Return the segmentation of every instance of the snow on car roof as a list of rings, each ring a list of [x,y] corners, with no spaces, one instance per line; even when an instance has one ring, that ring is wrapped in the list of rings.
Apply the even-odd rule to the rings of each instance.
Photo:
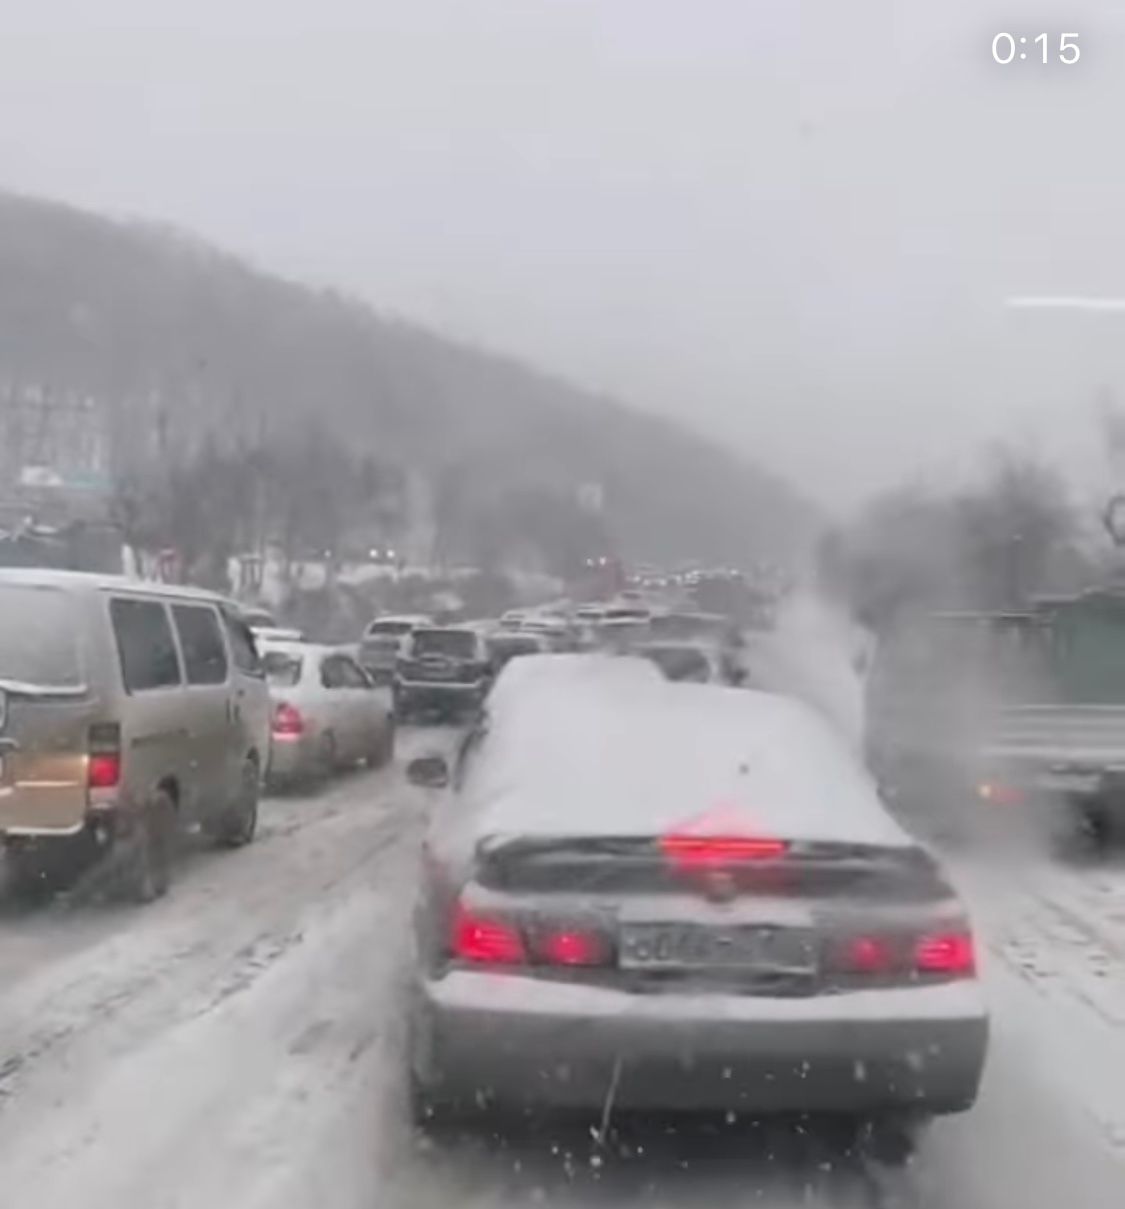
[[[302,631],[292,628],[255,626],[250,628],[255,643],[259,649],[266,643],[305,643],[305,637]]]
[[[662,682],[661,673],[646,659],[595,653],[591,654],[545,654],[533,660],[512,661],[500,674],[486,701],[490,717],[497,717],[510,706],[521,713],[533,708],[533,704],[541,695],[550,701],[572,689],[578,693],[608,691],[615,685],[637,684],[653,686]]]
[[[649,661],[617,657],[547,656],[506,668],[488,705],[489,731],[464,787],[476,835],[656,835],[681,828],[802,840],[906,846],[913,843],[886,811],[868,774],[827,724],[809,707],[782,696],[708,685],[667,684]]]
[[[371,632],[382,626],[427,626],[432,624],[432,617],[425,615],[384,615],[371,620],[366,628],[367,632]]]
[[[567,628],[567,619],[558,615],[548,614],[533,614],[522,617],[522,628],[527,630],[544,629],[561,630]]]
[[[256,640],[259,654],[274,652],[291,655],[295,658],[306,656],[313,657],[326,656],[330,654],[349,654],[349,652],[338,646],[314,643],[285,637],[267,637]]]

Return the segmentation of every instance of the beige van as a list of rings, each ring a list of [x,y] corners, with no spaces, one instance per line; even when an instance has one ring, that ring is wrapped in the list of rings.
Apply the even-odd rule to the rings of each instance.
[[[145,902],[167,889],[176,827],[197,824],[221,846],[239,846],[250,841],[256,829],[259,787],[268,753],[268,691],[251,634],[233,604],[214,594],[191,588],[55,570],[0,568],[0,832],[16,886],[30,889],[81,866],[109,869],[123,894]]]

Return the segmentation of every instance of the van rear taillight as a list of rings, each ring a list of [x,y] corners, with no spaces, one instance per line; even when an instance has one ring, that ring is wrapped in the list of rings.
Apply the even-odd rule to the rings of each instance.
[[[121,777],[121,760],[120,753],[113,754],[93,754],[88,757],[87,772],[87,782],[88,788],[101,790],[115,788],[119,785]]]
[[[87,787],[91,790],[106,790],[118,788],[121,780],[122,767],[120,726],[116,723],[97,723],[89,728],[87,743]]]

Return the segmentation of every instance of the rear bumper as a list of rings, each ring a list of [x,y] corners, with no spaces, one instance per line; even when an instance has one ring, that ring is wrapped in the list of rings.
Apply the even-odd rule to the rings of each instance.
[[[309,734],[294,740],[283,740],[271,739],[269,765],[266,779],[275,784],[297,780],[310,775],[317,769],[317,749],[315,740]]]
[[[78,822],[56,827],[46,827],[16,823],[0,826],[0,841],[68,839],[81,835],[89,825],[89,819],[85,817]]]
[[[413,1069],[423,1088],[437,1100],[487,1097],[504,1104],[600,1109],[613,1087],[613,1103],[622,1109],[864,1113],[899,1108],[929,1113],[959,1112],[971,1106],[976,1097],[987,1047],[988,1019],[976,982],[794,999],[702,994],[656,994],[649,996],[515,976],[458,971],[419,985],[414,1014]]]
[[[98,800],[91,801],[89,795],[83,794],[83,801],[72,801],[70,792],[64,799],[53,786],[31,786],[7,787],[0,785],[0,839],[39,838],[47,839],[72,837],[82,834],[94,820],[109,818],[126,810],[128,804],[116,791],[95,791]],[[66,790],[71,791],[75,787],[67,786]]]

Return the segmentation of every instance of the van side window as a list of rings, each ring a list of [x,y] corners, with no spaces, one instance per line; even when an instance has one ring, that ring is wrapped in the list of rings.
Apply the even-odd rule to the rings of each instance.
[[[188,683],[194,685],[215,685],[224,683],[227,679],[228,661],[215,610],[208,606],[174,605],[172,610],[183,653]]]
[[[182,683],[179,661],[166,608],[159,601],[121,598],[113,598],[110,603],[110,612],[119,655],[124,686],[128,693],[174,686]]]
[[[234,618],[224,610],[222,615],[233,660],[235,667],[242,673],[259,677],[264,675],[263,665],[258,653],[250,628],[238,618]]]

